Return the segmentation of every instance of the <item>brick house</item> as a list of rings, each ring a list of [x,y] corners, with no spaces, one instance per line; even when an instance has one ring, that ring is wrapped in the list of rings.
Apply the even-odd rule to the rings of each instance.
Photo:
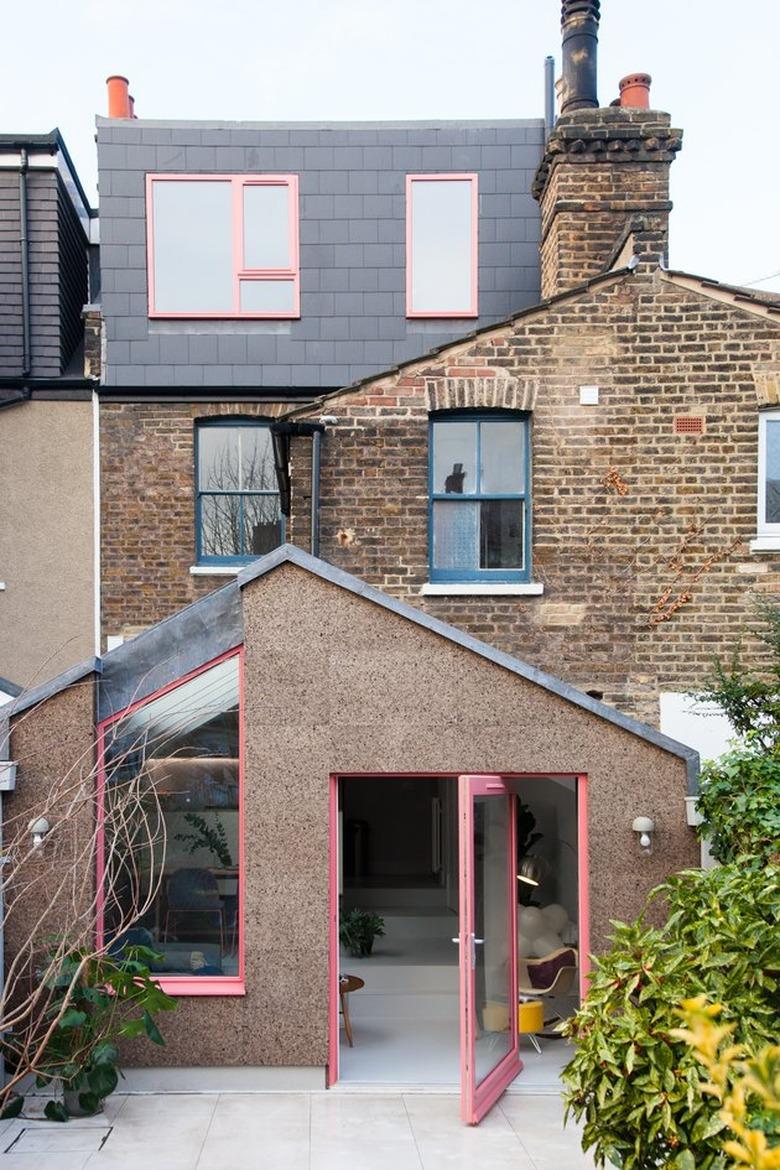
[[[675,718],[686,744],[698,738],[680,700],[745,628],[755,596],[774,592],[780,521],[776,498],[780,301],[668,268],[669,169],[682,140],[668,115],[648,108],[646,75],[625,79],[620,106],[598,107],[595,91],[596,0],[565,2],[562,113],[547,136],[541,123],[321,127],[149,122],[132,118],[124,79],[111,78],[115,115],[99,122],[102,302],[89,327],[103,349],[100,401],[102,628],[109,652],[15,702],[10,717],[21,786],[8,803],[25,817],[66,760],[38,748],[65,724],[88,756],[98,720],[100,792],[125,768],[161,795],[170,844],[154,905],[134,929],[160,952],[160,978],[182,999],[161,1058],[180,1088],[193,1068],[258,1086],[387,1080],[451,1084],[460,1076],[465,1120],[476,1122],[519,1069],[514,997],[583,986],[587,951],[604,946],[610,917],[631,917],[659,879],[699,857],[683,803],[696,793],[697,752],[662,733]],[[360,970],[339,948],[340,916],[363,907],[382,913],[388,935]],[[539,895],[515,913],[519,879]],[[560,964],[547,985],[537,964]],[[149,1058],[131,1048],[129,1066]]]

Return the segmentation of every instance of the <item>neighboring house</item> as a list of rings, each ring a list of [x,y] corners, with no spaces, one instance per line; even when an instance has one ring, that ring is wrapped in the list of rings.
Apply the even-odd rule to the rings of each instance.
[[[95,646],[95,565],[93,434],[97,424],[92,401],[95,379],[84,378],[83,309],[89,298],[90,242],[94,217],[58,130],[42,135],[0,134],[0,447],[0,671],[28,686],[84,658]]]

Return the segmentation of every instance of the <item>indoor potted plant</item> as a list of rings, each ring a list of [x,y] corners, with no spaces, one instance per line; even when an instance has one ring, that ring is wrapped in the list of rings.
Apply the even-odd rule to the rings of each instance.
[[[375,938],[385,934],[384,925],[384,919],[380,916],[358,908],[353,908],[341,917],[340,924],[340,941],[353,957],[365,957],[371,954]]]

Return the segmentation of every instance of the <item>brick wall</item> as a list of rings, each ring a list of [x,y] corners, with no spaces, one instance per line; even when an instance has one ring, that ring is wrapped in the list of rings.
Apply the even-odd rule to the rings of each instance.
[[[630,276],[613,279],[441,355],[329,400],[328,410],[340,418],[323,443],[321,556],[393,594],[587,690],[595,690],[625,711],[657,723],[659,690],[685,690],[703,679],[715,653],[728,653],[753,616],[753,598],[780,590],[780,563],[770,554],[749,554],[748,542],[755,532],[758,387],[777,366],[780,334],[772,321],[678,287],[645,267]],[[427,488],[428,409],[495,405],[533,410],[533,578],[545,586],[541,597],[423,596],[420,589],[428,579]],[[705,434],[689,436],[673,432],[676,414],[703,415]],[[599,385],[599,406],[580,406],[579,385]]]
[[[605,278],[591,288],[396,372],[330,398],[326,410],[340,419],[322,438],[321,556],[361,578],[587,690],[598,691],[623,710],[656,723],[658,691],[687,689],[703,679],[716,652],[727,653],[752,617],[754,597],[780,591],[780,563],[772,554],[752,555],[746,545],[755,532],[757,417],[780,368],[779,335],[775,321],[677,284],[644,264],[631,275]],[[225,579],[190,577],[194,543],[193,419],[207,411],[249,409],[269,415],[285,409],[158,404],[106,404],[102,409],[104,580],[104,625],[112,633],[158,620]],[[428,580],[428,411],[463,406],[503,406],[531,412],[533,421],[533,579],[545,585],[542,597],[424,596],[420,589]],[[292,443],[293,511],[287,538],[309,549],[311,439],[299,438]],[[703,415],[706,426],[702,435],[676,435],[673,421],[678,414]],[[598,406],[579,405],[579,385],[600,386]]]
[[[101,481],[102,601],[104,638],[107,634],[130,636],[225,583],[224,575],[192,576],[189,570],[195,562],[195,498],[194,449],[195,420],[219,414],[235,414],[273,417],[289,408],[280,404],[124,403],[101,403]]]
[[[670,129],[670,115],[656,111],[609,107],[604,109],[577,111],[559,119],[550,137],[532,189],[541,206],[542,226],[540,251],[542,297],[549,297],[592,278],[608,266],[628,228],[636,228],[636,250],[649,261],[665,260],[668,252],[669,167],[681,143],[681,131]]]

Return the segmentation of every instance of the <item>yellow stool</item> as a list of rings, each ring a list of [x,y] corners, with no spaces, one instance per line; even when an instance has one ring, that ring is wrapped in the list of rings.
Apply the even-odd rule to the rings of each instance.
[[[542,1001],[538,999],[521,999],[518,1003],[518,1033],[527,1035],[537,1052],[541,1055],[541,1049],[535,1033],[543,1030],[544,1024],[544,1007]]]

